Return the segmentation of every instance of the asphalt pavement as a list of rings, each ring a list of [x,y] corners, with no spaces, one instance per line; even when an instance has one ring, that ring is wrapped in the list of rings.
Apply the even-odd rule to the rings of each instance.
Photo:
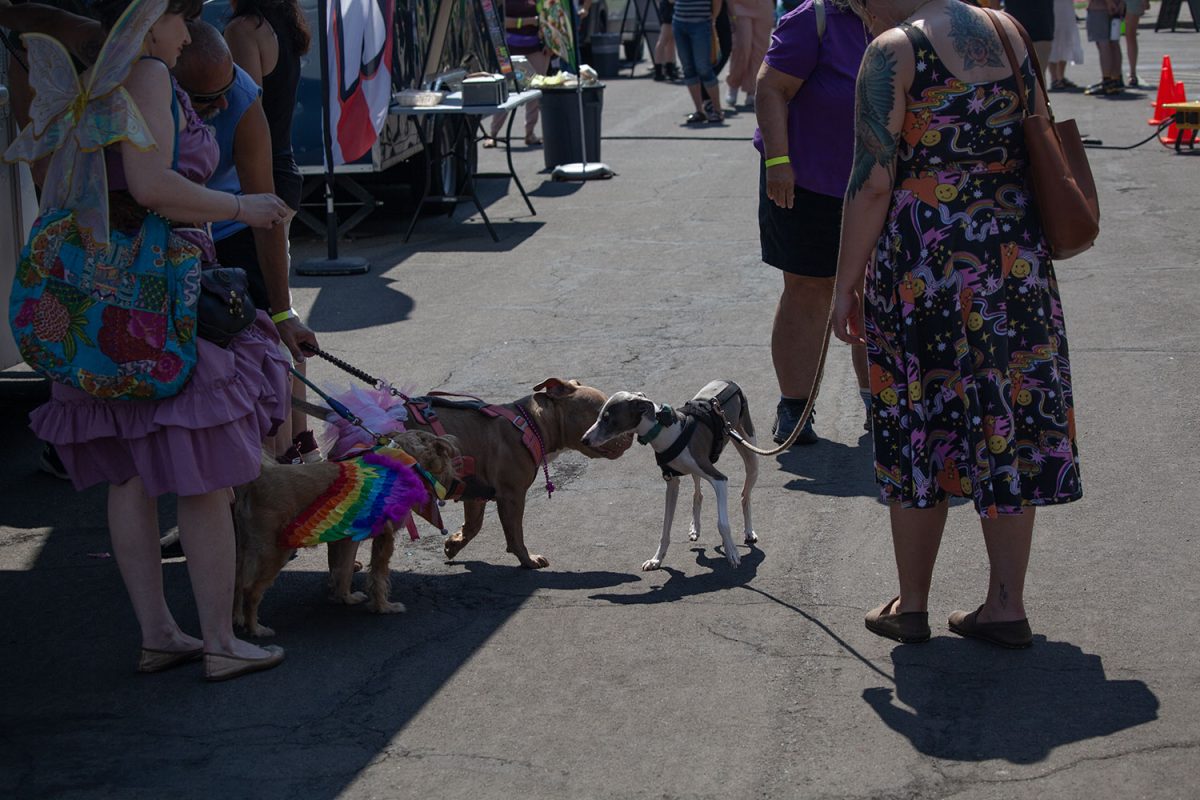
[[[133,673],[139,639],[108,543],[102,488],[80,493],[37,470],[37,446],[24,420],[46,389],[20,370],[0,373],[0,649],[0,796],[15,798],[902,798],[1186,798],[1200,794],[1200,601],[1197,496],[1200,297],[1199,157],[1176,155],[1154,142],[1136,149],[1091,151],[1102,202],[1103,230],[1094,250],[1058,265],[1073,361],[1085,499],[1040,513],[1026,597],[1036,641],[1031,651],[999,651],[948,633],[946,615],[981,603],[988,573],[981,534],[970,507],[952,508],[931,598],[932,642],[900,646],[867,633],[862,614],[896,592],[886,509],[875,500],[870,452],[846,347],[834,343],[817,409],[821,442],[763,462],[753,510],[759,541],[732,570],[720,552],[710,494],[698,543],[687,542],[684,506],[662,571],[640,572],[660,536],[664,484],[647,447],[604,462],[569,453],[551,464],[554,497],[533,485],[526,514],[526,543],[551,561],[547,569],[525,572],[508,553],[492,510],[479,537],[449,564],[434,530],[396,548],[393,595],[408,611],[386,617],[324,603],[324,553],[306,550],[282,572],[261,610],[288,656],[279,669],[215,686],[203,682],[199,665],[153,676]],[[295,279],[295,304],[331,352],[406,389],[464,391],[498,401],[516,398],[547,377],[576,378],[607,392],[634,389],[677,406],[712,378],[732,378],[744,387],[758,428],[768,431],[777,394],[767,342],[781,279],[758,259],[754,117],[746,108],[719,127],[685,128],[686,90],[650,80],[646,63],[606,83],[602,157],[618,174],[610,181],[556,185],[543,170],[541,151],[518,146],[513,158],[538,213],[531,216],[509,181],[480,184],[501,241],[494,244],[468,204],[451,217],[424,217],[405,245],[403,208],[383,206],[341,248],[372,262],[367,276]],[[1055,94],[1055,110],[1110,147],[1145,138],[1154,88],[1109,100]],[[1192,94],[1200,94],[1200,34],[1151,32],[1141,32],[1141,74],[1155,84],[1164,52]],[[165,563],[170,603],[185,627],[197,630],[184,561]],[[353,379],[320,361],[309,374],[328,387],[345,388]],[[1080,83],[1099,77],[1092,47],[1069,75]],[[320,240],[295,241],[295,260],[321,255]],[[482,169],[501,165],[500,151],[480,151]],[[729,456],[733,494],[741,489],[742,467]],[[170,503],[163,503],[162,528],[174,524]]]

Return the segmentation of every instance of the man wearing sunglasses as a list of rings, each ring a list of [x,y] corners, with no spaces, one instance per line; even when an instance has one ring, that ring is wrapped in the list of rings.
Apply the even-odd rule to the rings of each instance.
[[[224,39],[215,28],[199,19],[187,22],[191,43],[185,47],[173,72],[178,83],[186,91],[197,114],[214,130],[220,151],[219,163],[207,185],[216,190],[239,193],[274,192],[270,130],[261,102],[261,90],[250,75],[234,64]],[[231,220],[213,224],[213,236],[219,261],[225,266],[245,268],[249,281],[249,290],[257,307],[267,309],[277,326],[280,337],[303,371],[304,344],[317,345],[316,337],[292,310],[289,286],[289,262],[286,226],[281,223],[269,229],[253,228]],[[293,412],[293,431],[284,430],[276,444],[277,456],[283,454],[303,427],[304,415]],[[302,384],[296,382],[296,394],[302,396]]]

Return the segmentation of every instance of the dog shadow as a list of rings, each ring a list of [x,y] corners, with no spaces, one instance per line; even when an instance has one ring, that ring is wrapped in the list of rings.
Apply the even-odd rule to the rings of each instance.
[[[719,545],[711,549],[716,555],[708,555],[708,549],[701,546],[695,546],[690,549],[696,554],[696,565],[709,569],[706,573],[690,576],[675,568],[664,566],[659,569],[669,575],[667,581],[660,585],[650,587],[647,592],[639,594],[591,594],[588,599],[601,600],[620,605],[631,605],[672,602],[691,597],[745,585],[755,578],[759,566],[765,559],[765,553],[753,544],[742,556],[740,566],[733,569],[724,555],[724,547]]]
[[[921,754],[942,759],[973,762],[1000,759],[1021,765],[1042,761],[1055,747],[1110,734],[1156,720],[1160,701],[1142,680],[1108,680],[1100,656],[1083,652],[1078,646],[1036,636],[1032,651],[1003,651],[988,645],[951,637],[940,637],[920,646],[897,646],[892,652],[896,686],[865,689],[862,697],[888,727],[906,737]]]

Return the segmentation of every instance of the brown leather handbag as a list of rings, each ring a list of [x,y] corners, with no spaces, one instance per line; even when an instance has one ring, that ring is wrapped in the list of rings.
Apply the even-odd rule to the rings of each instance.
[[[994,11],[987,10],[1007,55],[1018,85],[1018,91],[1024,114],[1022,126],[1028,157],[1028,179],[1035,197],[1045,236],[1054,259],[1066,259],[1091,249],[1099,232],[1099,208],[1095,183],[1075,120],[1056,122],[1047,102],[1047,115],[1035,114],[1029,107],[1023,74],[1008,37]],[[1047,97],[1041,69],[1028,34],[1020,24],[1013,20],[1024,41],[1042,96]]]

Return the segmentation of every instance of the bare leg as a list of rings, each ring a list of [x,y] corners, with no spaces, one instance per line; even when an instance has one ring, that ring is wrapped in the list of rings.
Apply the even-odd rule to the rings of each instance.
[[[989,588],[986,601],[978,617],[978,622],[998,622],[1025,619],[1026,615],[1023,599],[1024,586],[1031,548],[1035,513],[1033,507],[1018,515],[1007,515],[981,521],[990,564]]]
[[[654,64],[663,64],[674,63],[676,56],[673,29],[669,23],[661,26],[658,39],[654,51]]]
[[[860,389],[868,389],[870,385],[869,380],[869,373],[867,353],[865,345],[852,345],[851,350],[852,364],[856,377],[857,383]]]
[[[200,622],[206,652],[252,659],[270,657],[269,651],[234,637],[232,622],[232,609],[234,597],[235,538],[227,488],[201,495],[178,498],[178,515],[181,543],[185,553]]]
[[[1131,80],[1137,80],[1137,65],[1139,50],[1137,38],[1138,36],[1138,26],[1140,22],[1140,15],[1136,16],[1126,16],[1125,23],[1125,34],[1126,48],[1129,66],[1129,73]]]
[[[900,600],[890,612],[927,612],[928,600],[934,567],[947,516],[948,504],[944,502],[935,507],[926,509],[904,508],[897,502],[890,505],[892,536],[900,588]]]
[[[695,110],[699,113],[703,113],[703,98],[701,94],[699,82],[686,86],[691,97],[695,107]]]
[[[781,394],[792,398],[804,398],[810,395],[817,368],[820,342],[828,319],[833,288],[833,278],[815,278],[784,273],[784,287],[775,315],[771,340],[771,352]]]
[[[147,496],[140,478],[136,477],[119,486],[109,486],[108,517],[112,544],[120,572],[141,630],[142,647],[167,651],[193,650],[203,644],[200,640],[186,634],[180,629],[167,606],[164,595],[156,500]],[[230,590],[232,598],[232,567],[231,563]]]

